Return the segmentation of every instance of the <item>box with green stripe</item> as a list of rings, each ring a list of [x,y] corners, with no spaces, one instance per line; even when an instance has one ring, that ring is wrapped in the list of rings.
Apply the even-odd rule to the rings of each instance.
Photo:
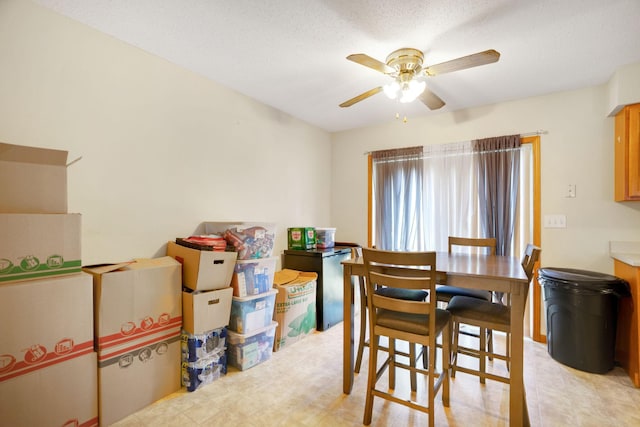
[[[81,271],[81,214],[25,214],[3,213],[0,217],[0,283],[34,279],[43,277],[77,273]]]

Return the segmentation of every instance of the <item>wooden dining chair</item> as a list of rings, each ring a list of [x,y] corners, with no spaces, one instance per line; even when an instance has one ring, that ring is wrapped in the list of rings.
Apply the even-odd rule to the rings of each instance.
[[[445,285],[437,286],[436,293],[438,302],[448,303],[454,296],[466,296],[473,297],[489,301],[492,299],[492,294],[490,291],[478,290]],[[448,236],[448,252],[451,253],[454,246],[459,247],[468,247],[484,249],[487,254],[495,255],[497,243],[495,238],[469,238]]]
[[[510,378],[504,376],[488,373],[486,369],[486,360],[488,356],[506,361],[509,370],[510,360],[511,307],[509,303],[492,302],[465,296],[454,296],[448,304],[447,309],[452,315],[454,328],[451,364],[451,376],[455,377],[456,371],[476,375],[480,378],[480,382],[484,384],[486,379],[503,382],[509,384]],[[523,255],[521,264],[530,283],[534,273],[534,267],[540,256],[541,249],[533,244],[528,244]],[[459,330],[462,323],[480,328],[478,349],[459,345]],[[504,332],[507,338],[504,354],[486,350],[486,333],[488,329]],[[459,364],[459,358],[461,354],[479,358],[478,369],[466,367]]]
[[[464,296],[476,298],[487,301],[492,301],[493,292],[479,289],[473,289],[444,285],[439,285],[436,289],[436,297],[441,306],[446,306],[454,296]],[[451,253],[456,249],[453,247],[464,247],[476,249],[492,255],[496,255],[497,242],[495,238],[468,238],[462,237],[448,236],[448,252]],[[493,334],[491,329],[486,329],[486,343],[489,354],[493,354]],[[477,339],[480,336],[473,330],[469,330],[457,328],[457,334],[463,334]],[[492,360],[492,355],[489,359]]]
[[[427,413],[429,418],[429,426],[435,426],[434,409],[435,396],[442,387],[442,399],[444,406],[449,406],[449,357],[442,357],[441,369],[436,371],[435,361],[436,337],[442,336],[444,354],[450,354],[451,332],[451,315],[445,310],[439,309],[434,298],[436,283],[436,252],[398,252],[363,248],[363,256],[366,274],[367,299],[369,319],[370,347],[367,388],[363,423],[368,426],[372,420],[374,397],[379,397]],[[405,392],[401,398],[396,392],[396,372],[397,368],[409,370],[412,381],[419,374],[425,377],[427,385],[426,398],[420,393],[411,393],[409,400]],[[387,289],[394,289],[399,292],[427,290],[431,297],[421,301],[404,300],[383,295],[376,291],[380,287]],[[409,351],[413,356],[413,360],[405,363],[398,358],[395,350],[395,339],[410,342]],[[416,345],[429,351],[429,363],[427,367],[418,368],[416,364]],[[385,360],[378,369],[378,351],[381,337],[387,337],[389,341],[388,352]],[[377,388],[377,382],[387,368],[389,379],[388,389]]]
[[[367,293],[365,276],[357,276],[360,299],[360,328],[354,372],[359,374],[361,367],[365,348],[369,348],[369,340],[367,337],[367,309]],[[422,301],[426,299],[428,292],[424,290],[403,290],[380,287],[376,288],[377,293],[390,297],[416,301]],[[362,257],[362,247],[354,245],[351,249],[351,256],[353,259]],[[410,357],[409,353],[397,351],[396,353],[405,356]],[[388,351],[388,347],[380,345],[378,349]]]

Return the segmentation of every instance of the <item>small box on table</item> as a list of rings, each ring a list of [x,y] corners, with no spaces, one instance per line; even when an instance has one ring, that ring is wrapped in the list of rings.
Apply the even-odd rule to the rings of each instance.
[[[335,246],[335,238],[336,228],[316,228],[316,232],[317,238],[316,240],[317,244],[317,248],[321,249],[332,248]]]
[[[316,249],[316,229],[312,227],[293,227],[288,229],[288,249],[293,250],[299,250]]]

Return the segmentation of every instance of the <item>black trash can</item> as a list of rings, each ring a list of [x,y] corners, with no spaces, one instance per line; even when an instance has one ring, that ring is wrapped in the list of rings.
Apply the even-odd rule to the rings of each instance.
[[[560,268],[540,268],[538,281],[544,290],[544,299],[547,316],[547,344],[548,352],[552,358],[561,363],[579,370],[594,373],[605,373],[614,367],[614,362],[618,301],[620,297],[630,296],[629,284],[622,279],[602,273],[583,270]]]

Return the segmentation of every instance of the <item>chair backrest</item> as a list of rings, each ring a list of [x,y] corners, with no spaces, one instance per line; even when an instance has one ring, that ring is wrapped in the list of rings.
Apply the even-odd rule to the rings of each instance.
[[[521,261],[521,264],[527,276],[529,281],[531,281],[533,277],[533,273],[534,267],[540,256],[541,250],[540,248],[532,244],[528,244],[525,249],[525,251]]]
[[[495,238],[471,238],[457,237],[449,236],[448,241],[448,250],[450,254],[452,251],[452,246],[463,246],[470,247],[489,248],[489,252],[492,256],[496,254],[496,249],[497,243]]]
[[[436,301],[435,297],[436,275],[436,252],[411,252],[387,251],[363,248],[363,259],[366,271],[366,281],[371,327],[376,328],[376,313],[380,310],[388,310],[405,313],[429,315],[429,326],[431,331],[435,331],[435,315]],[[381,286],[393,288],[420,290],[429,290],[429,297],[424,301],[413,301],[383,296],[373,292],[376,286]]]

